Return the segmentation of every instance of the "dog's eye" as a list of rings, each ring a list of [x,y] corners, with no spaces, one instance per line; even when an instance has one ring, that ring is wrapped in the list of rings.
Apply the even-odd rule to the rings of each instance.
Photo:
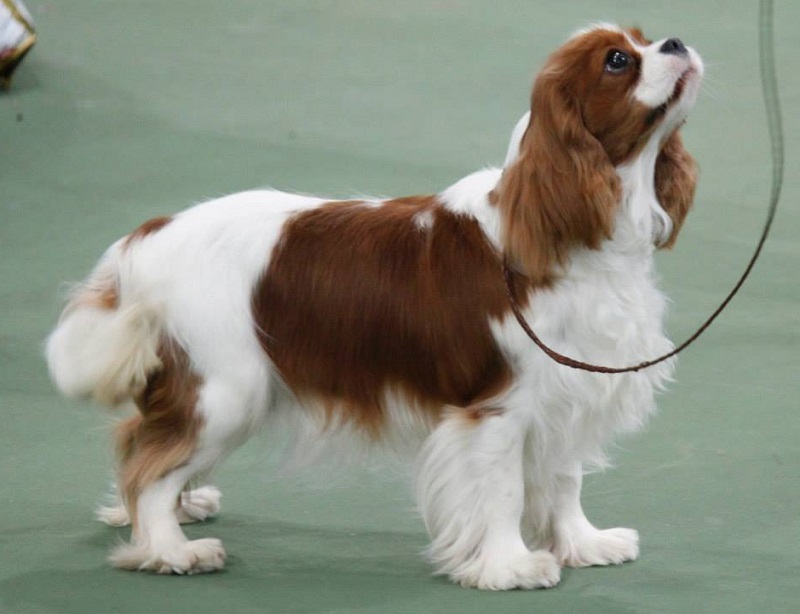
[[[614,74],[618,74],[627,70],[631,63],[631,57],[619,50],[612,50],[607,53],[605,64],[605,71]]]

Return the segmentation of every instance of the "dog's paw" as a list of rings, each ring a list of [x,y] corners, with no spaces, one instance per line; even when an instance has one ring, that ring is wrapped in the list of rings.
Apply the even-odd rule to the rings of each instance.
[[[96,509],[95,514],[97,520],[107,525],[114,527],[123,527],[131,524],[130,516],[126,507],[118,498],[112,504],[100,506]]]
[[[176,512],[178,520],[182,524],[205,521],[205,520],[218,514],[220,510],[220,504],[221,494],[220,490],[212,486],[204,486],[181,494],[181,504]]]
[[[109,561],[116,567],[131,570],[151,571],[160,574],[168,574],[189,575],[213,572],[223,568],[226,558],[226,554],[220,540],[211,538],[183,542],[168,548],[164,548],[156,550],[133,544],[122,544],[113,551],[109,557]]]
[[[452,574],[451,579],[462,586],[488,590],[533,589],[554,587],[560,580],[560,567],[554,555],[546,550],[537,550],[532,552],[527,552],[505,559],[491,559],[460,574]]]
[[[636,530],[624,528],[612,528],[614,529],[585,531],[569,540],[565,540],[555,548],[554,553],[556,557],[562,565],[572,567],[581,567],[615,565],[628,561],[636,560],[639,555],[639,536]]]

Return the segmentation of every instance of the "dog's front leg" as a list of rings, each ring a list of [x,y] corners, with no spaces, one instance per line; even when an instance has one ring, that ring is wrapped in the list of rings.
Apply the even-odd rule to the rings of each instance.
[[[428,439],[423,450],[417,484],[418,505],[432,539],[429,554],[439,573],[446,574],[454,581],[464,586],[495,590],[550,587],[559,582],[560,568],[553,554],[546,550],[529,550],[521,537],[520,525],[524,504],[524,486],[522,466],[525,432],[513,412],[452,410],[443,420]]]
[[[550,527],[553,543],[553,552],[561,565],[574,567],[598,566],[623,563],[638,558],[639,552],[639,537],[636,530],[624,528],[617,528],[602,530],[595,528],[586,517],[583,511],[580,498],[583,474],[581,464],[576,462],[568,473],[557,476],[554,482],[555,490],[553,494]]]

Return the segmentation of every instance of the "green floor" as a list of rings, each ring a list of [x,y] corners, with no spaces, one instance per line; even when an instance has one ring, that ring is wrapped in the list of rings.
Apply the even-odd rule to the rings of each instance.
[[[58,313],[61,283],[81,277],[106,245],[144,220],[223,193],[264,185],[336,196],[356,194],[401,195],[439,190],[471,170],[502,161],[509,132],[526,105],[529,84],[542,59],[574,29],[596,19],[641,25],[651,37],[679,36],[704,54],[708,85],[684,133],[703,170],[697,204],[675,252],[660,258],[664,286],[675,302],[669,327],[676,338],[690,333],[730,287],[749,256],[763,220],[769,188],[768,146],[758,80],[756,2],[746,0],[602,1],[481,1],[144,0],[26,0],[39,26],[40,42],[20,68],[12,90],[0,98],[0,613],[189,612],[404,612],[779,613],[800,612],[800,274],[797,153],[800,149],[800,2],[777,1],[776,44],[787,141],[786,187],[776,227],[751,281],[716,326],[681,359],[676,381],[647,432],[622,443],[615,455],[619,468],[588,480],[584,504],[595,523],[632,525],[642,532],[642,559],[619,568],[566,571],[558,589],[493,595],[458,588],[431,576],[418,554],[427,541],[404,479],[366,472],[323,488],[326,478],[291,480],[276,475],[264,440],[252,441],[223,466],[217,480],[225,495],[220,519],[188,530],[192,536],[220,536],[231,555],[225,572],[205,577],[158,577],[113,570],[102,561],[109,547],[124,534],[94,523],[91,511],[109,482],[108,416],[87,404],[59,400],[48,381],[39,345]]]

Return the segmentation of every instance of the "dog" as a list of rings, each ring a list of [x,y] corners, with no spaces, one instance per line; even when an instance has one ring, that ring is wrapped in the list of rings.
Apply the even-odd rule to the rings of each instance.
[[[108,524],[132,524],[132,539],[111,551],[110,563],[121,568],[180,574],[211,572],[223,567],[226,554],[219,539],[186,539],[179,524],[217,513],[220,492],[209,486],[190,492],[186,485],[212,468],[256,431],[288,417],[305,426],[299,453],[313,455],[316,444],[333,432],[380,446],[418,436],[416,501],[431,540],[427,554],[437,572],[464,586],[492,590],[551,587],[559,582],[561,568],[617,564],[639,557],[638,533],[628,528],[597,529],[585,518],[580,499],[583,474],[607,464],[606,448],[617,434],[639,430],[655,408],[655,396],[672,377],[673,360],[633,374],[607,375],[582,372],[556,364],[531,343],[511,315],[501,263],[511,266],[513,291],[528,321],[547,344],[578,359],[615,366],[637,363],[673,348],[663,329],[666,299],[654,282],[653,253],[673,245],[692,203],[697,179],[696,163],[683,146],[679,131],[696,100],[704,73],[701,57],[677,38],[648,41],[639,30],[598,23],[574,34],[547,59],[533,86],[531,109],[514,129],[505,166],[473,173],[438,194],[393,199],[336,201],[266,190],[235,193],[147,223],[113,244],[70,298],[44,349],[52,378],[62,394],[117,405],[133,400],[138,411],[117,430],[119,500],[99,513]]]

